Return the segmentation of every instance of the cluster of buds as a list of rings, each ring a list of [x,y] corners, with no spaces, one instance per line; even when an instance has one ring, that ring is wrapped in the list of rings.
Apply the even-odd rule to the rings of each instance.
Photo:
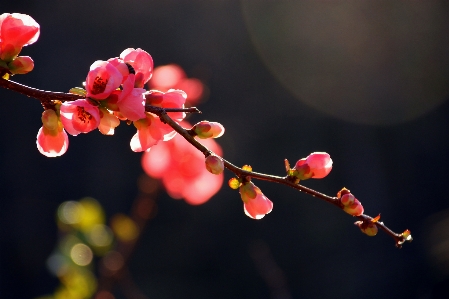
[[[364,213],[364,209],[362,205],[358,199],[354,197],[354,196],[348,189],[344,188],[337,193],[337,197],[342,205],[345,212],[353,216],[359,216],[363,214]]]
[[[40,26],[34,19],[27,15],[18,13],[4,13],[0,15],[0,77],[8,80],[11,75],[20,74],[25,74],[31,71],[34,67],[34,61],[28,56],[18,56],[23,47],[32,44],[37,41],[40,34]]]

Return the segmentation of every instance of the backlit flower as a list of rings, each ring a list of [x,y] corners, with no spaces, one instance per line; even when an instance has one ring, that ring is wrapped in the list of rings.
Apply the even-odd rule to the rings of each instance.
[[[95,61],[91,66],[86,79],[86,85],[87,97],[98,100],[102,100],[106,99],[109,95],[121,85],[123,77],[120,71],[111,63],[107,61]]]
[[[95,106],[91,104],[85,99],[81,99],[74,101],[69,101],[65,102],[61,105],[60,110],[61,121],[68,133],[74,136],[78,135],[80,133],[87,133],[95,129],[99,126],[100,122],[100,116],[99,109]]]

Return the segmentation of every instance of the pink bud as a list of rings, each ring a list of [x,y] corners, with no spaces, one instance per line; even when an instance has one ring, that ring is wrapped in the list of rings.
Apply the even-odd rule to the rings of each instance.
[[[355,197],[350,193],[347,193],[342,196],[340,200],[343,205],[346,206],[352,205],[355,201]]]
[[[371,222],[368,222],[358,221],[354,223],[360,228],[362,232],[369,236],[373,236],[377,235],[378,229],[375,223]]]
[[[217,122],[202,121],[198,123],[192,128],[197,135],[200,139],[215,138],[221,137],[224,133],[225,129],[224,128],[221,124]]]
[[[68,147],[68,137],[61,124],[55,111],[51,109],[43,111],[42,118],[43,126],[39,130],[37,136],[36,144],[38,149],[40,153],[48,157],[55,157],[60,156],[66,152]]]
[[[19,56],[14,59],[14,60],[9,63],[8,62],[8,67],[12,74],[25,74],[33,70],[34,66],[34,63],[30,56]]]
[[[224,169],[224,165],[223,161],[220,157],[213,155],[209,155],[211,156],[206,157],[205,161],[206,167],[207,170],[211,173],[216,175],[222,173]]]
[[[364,210],[364,209],[361,203],[355,198],[354,197],[354,202],[351,204],[343,207],[343,210],[347,213],[354,216],[359,216],[363,214]]]
[[[296,164],[293,170],[297,171],[293,173],[301,180],[310,178],[314,178],[318,179],[323,178],[328,175],[332,168],[332,160],[329,154],[322,152],[315,152],[311,154],[306,158],[300,159]]]
[[[256,219],[261,219],[267,214],[271,212],[273,207],[273,203],[263,194],[259,188],[255,186],[251,181],[246,183],[242,184],[239,190],[242,200],[244,203],[244,210],[245,214],[251,218]]]

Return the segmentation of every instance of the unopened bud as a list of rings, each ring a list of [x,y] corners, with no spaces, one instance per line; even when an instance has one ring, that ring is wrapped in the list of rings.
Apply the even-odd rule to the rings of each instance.
[[[56,131],[58,128],[58,117],[55,111],[51,109],[48,109],[44,111],[41,118],[42,119],[43,127],[48,130],[51,131]]]
[[[343,210],[347,213],[354,216],[359,216],[363,214],[364,210],[364,209],[361,203],[355,198],[354,197],[354,202],[351,204],[343,207]]]
[[[192,129],[198,137],[202,139],[213,138],[217,138],[223,135],[225,130],[223,126],[220,123],[216,122],[202,121],[194,125]]]
[[[206,168],[210,173],[218,175],[218,174],[222,173],[224,169],[224,165],[223,161],[220,157],[213,155],[209,155],[211,156],[206,157],[205,162]]]
[[[343,205],[346,206],[352,205],[354,203],[355,199],[354,195],[350,194],[352,193],[347,193],[342,196],[340,200]]]
[[[25,74],[33,70],[34,66],[34,61],[28,56],[21,56],[17,57],[12,61],[8,63],[8,67],[11,73],[14,74]]]

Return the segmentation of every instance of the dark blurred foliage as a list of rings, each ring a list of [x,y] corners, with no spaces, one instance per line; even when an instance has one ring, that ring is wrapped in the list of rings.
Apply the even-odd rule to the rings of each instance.
[[[223,190],[203,206],[192,206],[162,194],[158,201],[158,214],[148,225],[130,262],[130,270],[137,286],[150,298],[443,298],[449,276],[449,238],[447,184],[448,154],[449,103],[440,98],[441,104],[416,118],[388,125],[367,125],[335,118],[310,107],[283,87],[260,58],[247,29],[241,2],[228,0],[102,1],[22,1],[3,0],[0,4],[0,12],[18,12],[30,14],[41,26],[41,36],[37,43],[25,48],[21,54],[32,56],[36,69],[28,75],[12,77],[15,81],[45,90],[64,91],[81,84],[92,62],[117,56],[127,47],[141,47],[152,55],[156,66],[171,63],[181,64],[189,77],[201,78],[210,90],[208,100],[199,106],[203,114],[190,117],[192,123],[204,119],[221,122],[226,128],[226,134],[218,140],[223,147],[226,158],[237,165],[250,164],[255,171],[284,175],[283,159],[288,158],[292,163],[314,151],[327,151],[334,160],[334,170],[324,180],[306,181],[305,185],[331,195],[345,185],[363,203],[366,213],[374,216],[382,212],[382,220],[397,233],[409,228],[415,240],[400,250],[394,248],[394,241],[381,232],[375,237],[366,237],[353,225],[354,219],[330,205],[280,185],[262,182],[255,182],[274,203],[274,211],[258,222],[245,216],[239,194],[224,185]],[[112,138],[96,132],[71,138],[68,152],[60,158],[46,158],[37,151],[35,141],[42,111],[39,101],[5,90],[0,90],[2,106],[0,161],[2,177],[0,185],[0,298],[31,298],[51,293],[59,282],[46,269],[46,261],[57,241],[55,211],[61,202],[89,196],[96,198],[105,209],[107,216],[128,212],[137,193],[137,180],[142,173],[139,154],[133,153],[128,146],[135,128],[121,124]],[[448,61],[449,48],[441,48],[441,57],[428,57],[429,60]],[[438,11],[448,19],[448,7],[440,4]],[[443,32],[440,39],[447,39],[447,31]],[[327,1],[317,1],[318,5],[326,5]],[[445,2],[428,1],[429,5]],[[382,30],[389,32],[387,23]]]

